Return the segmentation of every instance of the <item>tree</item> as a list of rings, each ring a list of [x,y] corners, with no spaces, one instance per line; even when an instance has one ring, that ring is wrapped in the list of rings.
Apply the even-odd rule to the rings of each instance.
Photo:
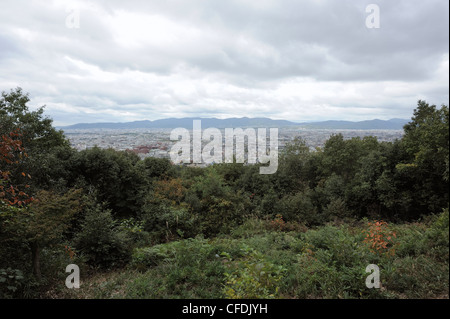
[[[245,206],[248,205],[248,200],[243,197],[241,193],[233,191],[230,187],[226,185],[222,177],[217,172],[214,166],[206,168],[206,176],[199,176],[194,179],[194,183],[189,188],[186,194],[185,199],[186,203],[190,205],[193,214],[200,217],[203,234],[207,236],[213,236],[219,233],[225,233],[235,226],[241,223],[244,217]]]
[[[436,176],[440,175],[442,179],[448,181],[449,143],[449,111],[448,106],[444,105],[438,110],[435,105],[430,105],[424,101],[418,100],[418,106],[414,111],[414,115],[411,121],[404,126],[405,135],[403,141],[411,158],[411,164],[419,168],[424,169]]]
[[[153,179],[158,179],[165,178],[173,176],[172,167],[171,161],[165,158],[160,158],[148,157],[138,163],[142,168],[145,172],[146,177]]]
[[[303,139],[296,137],[291,143],[287,144],[280,156],[279,167],[276,174],[277,185],[283,193],[290,193],[292,194],[298,191],[303,190],[310,184],[310,181],[314,179],[311,175],[311,154],[308,147]]]
[[[0,98],[0,135],[6,135],[19,129],[20,134],[21,146],[27,150],[28,157],[13,166],[6,164],[5,169],[11,171],[12,178],[13,182],[21,176],[21,172],[26,172],[33,177],[33,183],[29,193],[37,192],[41,188],[48,189],[55,188],[56,182],[60,177],[61,173],[54,164],[60,162],[59,158],[54,158],[56,149],[65,149],[68,151],[71,149],[69,141],[64,136],[62,131],[57,131],[52,125],[52,120],[48,117],[44,116],[44,106],[39,107],[34,111],[30,111],[27,104],[30,100],[29,95],[24,93],[20,87],[19,87],[7,93],[3,91]]]
[[[410,122],[404,126],[404,130],[405,134],[402,140],[410,159],[400,163],[395,167],[398,171],[414,179],[414,185],[421,185],[414,192],[415,206],[422,210],[436,213],[448,205],[448,198],[449,187],[448,183],[449,141],[449,111],[448,106],[444,105],[439,109],[434,105],[430,105],[424,101],[419,100],[418,105]]]
[[[62,131],[57,131],[52,125],[52,119],[43,115],[45,106],[41,106],[35,111],[30,111],[27,104],[30,100],[29,95],[22,92],[22,88],[18,87],[8,93],[2,92],[0,100],[0,131],[4,133],[19,128],[22,132],[23,146],[27,149],[30,154],[37,151],[41,152],[52,148],[56,146],[64,145],[69,146],[70,144],[65,138]]]
[[[344,140],[343,134],[339,134],[333,135],[327,140],[323,149],[322,171],[325,176],[329,176],[334,173],[342,177],[345,182],[349,181],[352,177],[355,171],[355,166],[359,157],[359,153],[355,143],[351,140]]]
[[[87,262],[93,265],[104,267],[116,266],[128,261],[131,254],[132,248],[130,244],[130,239],[125,232],[121,232],[117,226],[117,222],[111,214],[111,210],[105,208],[96,202],[89,202],[86,208],[86,213],[83,220],[81,229],[76,235],[74,239],[74,244],[77,250],[81,251],[87,258]]]
[[[117,151],[113,149],[101,149],[95,146],[94,148],[75,153],[71,161],[70,172],[71,187],[80,186],[84,188],[93,187],[97,190],[98,202],[107,203],[107,208],[111,209],[114,217],[132,217],[139,213],[143,203],[143,196],[149,181],[145,177],[145,172],[141,170],[142,166],[138,165],[139,161],[139,157],[131,152],[121,151]]]
[[[291,195],[291,194],[284,196],[278,203],[279,207],[278,212],[280,214],[288,221],[300,222],[309,225],[319,224],[323,222],[321,214],[319,214],[312,200],[312,191],[308,189],[307,190]]]
[[[0,142],[0,201],[4,201],[9,205],[16,205],[20,206],[27,203],[31,202],[32,198],[29,197],[23,190],[19,190],[19,186],[11,184],[10,180],[11,178],[11,172],[1,167],[8,165],[18,165],[20,160],[28,156],[25,152],[25,150],[20,139],[20,131],[17,129],[7,134],[1,135]],[[21,173],[23,177],[28,176],[23,172]],[[25,184],[25,188],[29,187],[29,185]]]
[[[30,247],[32,259],[32,270],[34,275],[39,279],[41,278],[40,255],[42,248],[60,241],[64,233],[71,225],[70,221],[81,209],[80,200],[81,190],[71,190],[62,196],[48,191],[40,191],[36,196],[32,203],[27,206],[15,210],[11,213],[3,217],[3,231],[4,233],[3,244],[19,240],[25,241]]]

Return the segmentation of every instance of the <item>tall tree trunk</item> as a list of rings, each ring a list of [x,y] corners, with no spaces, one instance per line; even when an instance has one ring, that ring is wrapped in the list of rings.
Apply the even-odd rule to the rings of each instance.
[[[33,273],[39,281],[41,279],[40,260],[40,249],[39,245],[37,241],[35,241],[31,243],[32,257],[32,269]]]

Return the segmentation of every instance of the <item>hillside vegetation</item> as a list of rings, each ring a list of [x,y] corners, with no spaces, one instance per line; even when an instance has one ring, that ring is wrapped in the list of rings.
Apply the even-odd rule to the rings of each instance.
[[[258,165],[218,164],[200,168],[172,165],[167,159],[147,158],[143,160],[131,152],[94,148],[79,152],[71,148],[62,131],[56,130],[42,108],[30,112],[27,104],[30,98],[20,88],[1,94],[0,107],[0,298],[448,298],[449,230],[448,204],[449,152],[449,121],[448,106],[437,107],[419,100],[410,122],[405,125],[403,138],[394,142],[380,142],[374,137],[344,139],[341,134],[331,135],[323,148],[311,151],[301,139],[294,140],[280,155],[276,174],[260,175]],[[77,264],[80,269],[81,285],[80,289],[68,289],[65,285],[67,264]],[[380,268],[380,288],[368,288],[366,267],[373,264]]]

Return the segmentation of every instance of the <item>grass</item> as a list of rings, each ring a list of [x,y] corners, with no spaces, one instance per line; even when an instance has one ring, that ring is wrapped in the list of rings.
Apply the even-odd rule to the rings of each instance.
[[[379,252],[371,252],[370,246],[365,240],[368,227],[365,223],[334,225],[330,224],[313,229],[298,228],[274,229],[269,222],[256,219],[249,220],[230,234],[211,239],[199,237],[171,242],[150,247],[142,247],[134,250],[132,260],[127,267],[106,272],[93,272],[82,277],[80,289],[69,290],[64,287],[47,291],[47,296],[54,298],[108,298],[159,299],[186,298],[191,299],[230,298],[237,297],[244,298],[255,297],[256,292],[262,298],[448,298],[449,272],[448,216],[447,212],[426,222],[410,224],[388,225],[390,232],[397,234]],[[368,264],[377,264],[380,269],[381,288],[367,288],[364,281],[368,275],[365,271]]]

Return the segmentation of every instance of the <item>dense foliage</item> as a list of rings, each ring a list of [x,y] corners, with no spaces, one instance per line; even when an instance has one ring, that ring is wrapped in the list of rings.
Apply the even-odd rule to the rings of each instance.
[[[436,297],[448,292],[448,237],[449,121],[448,106],[437,107],[420,100],[411,120],[404,128],[404,138],[391,142],[380,142],[374,137],[345,139],[341,134],[331,135],[322,149],[310,150],[301,139],[294,140],[280,155],[278,171],[271,175],[260,175],[258,165],[216,164],[203,168],[172,165],[168,159],[147,158],[142,160],[134,153],[96,147],[78,152],[73,150],[62,132],[54,129],[51,120],[43,115],[43,107],[31,112],[27,105],[30,98],[20,88],[1,94],[0,107],[0,297],[40,297],[55,289],[63,296],[73,297],[77,293],[64,290],[65,266],[70,263],[78,263],[83,274],[93,278],[127,268],[115,284],[126,290],[125,297],[261,298],[372,297]],[[371,290],[364,285],[366,266],[373,262],[382,266],[383,289]],[[105,296],[113,290],[95,291],[93,297]]]

